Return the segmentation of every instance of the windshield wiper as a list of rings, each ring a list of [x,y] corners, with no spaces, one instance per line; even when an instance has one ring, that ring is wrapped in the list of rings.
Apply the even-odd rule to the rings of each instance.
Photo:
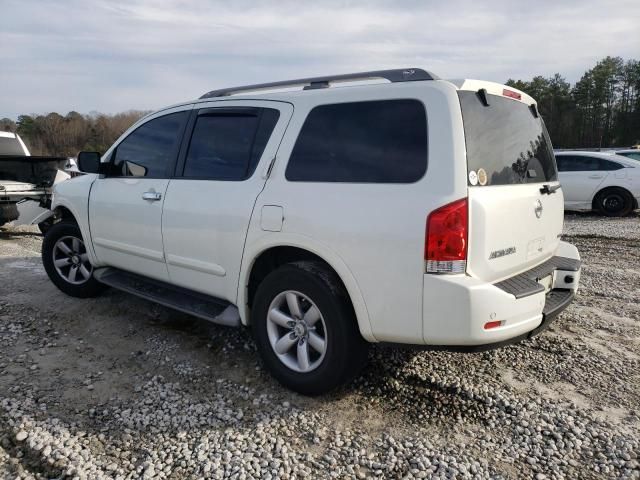
[[[561,185],[549,186],[551,185],[545,184],[541,189],[540,187],[540,192],[543,194],[547,194],[549,195],[554,193],[559,189],[561,188]]]

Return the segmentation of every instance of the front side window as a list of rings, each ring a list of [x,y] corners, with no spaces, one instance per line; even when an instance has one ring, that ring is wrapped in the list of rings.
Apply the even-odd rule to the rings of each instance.
[[[279,110],[264,108],[253,108],[235,111],[216,112],[213,108],[212,112],[199,115],[195,123],[185,163],[183,178],[204,178],[214,180],[238,181],[249,178],[253,173],[271,135],[279,117]]]
[[[310,112],[301,130],[289,160],[285,175],[288,181],[372,183],[412,183],[423,177],[427,167],[427,121],[425,109],[420,101],[409,99],[372,101],[324,105],[316,107]]]
[[[130,134],[117,146],[113,156],[112,171],[112,176],[124,176],[166,178],[170,176],[170,170],[177,155],[188,111],[184,111],[158,117],[145,123]]]

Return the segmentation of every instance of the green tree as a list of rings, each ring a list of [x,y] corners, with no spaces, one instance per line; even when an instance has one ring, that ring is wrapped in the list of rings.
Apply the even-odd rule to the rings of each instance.
[[[5,118],[0,119],[0,131],[13,132],[17,131],[16,130],[16,125],[14,121],[10,119],[5,117]]]
[[[526,92],[535,99],[549,131],[554,146],[567,148],[576,147],[599,147],[624,146],[637,143],[640,139],[640,63],[636,60],[630,60],[625,63],[622,58],[609,56],[601,60],[592,68],[586,71],[573,87],[558,73],[548,78],[537,76],[528,81],[509,79],[507,84]]]

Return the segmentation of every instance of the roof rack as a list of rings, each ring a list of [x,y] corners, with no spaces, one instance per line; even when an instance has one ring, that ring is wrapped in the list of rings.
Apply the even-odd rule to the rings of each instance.
[[[303,86],[304,90],[313,89],[328,88],[330,83],[335,82],[368,80],[381,78],[393,83],[400,82],[432,80],[436,80],[440,77],[422,69],[412,68],[401,69],[382,70],[327,76],[306,78],[250,85],[228,88],[211,91],[201,96],[200,99],[222,97],[245,91],[251,91],[298,86]]]

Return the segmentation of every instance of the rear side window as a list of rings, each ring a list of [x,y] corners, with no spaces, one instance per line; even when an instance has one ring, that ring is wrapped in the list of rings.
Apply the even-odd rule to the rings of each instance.
[[[611,161],[603,159],[599,159],[599,170],[611,171],[618,170],[624,168],[624,166],[623,165],[616,162]]]
[[[483,103],[479,94],[472,91],[459,91],[465,134],[470,185],[506,185],[543,182],[556,180],[557,176],[555,160],[548,135],[541,117],[534,114],[534,110],[525,103],[497,95],[486,94],[488,106]]]
[[[159,117],[145,123],[130,134],[118,145],[113,156],[112,176],[127,176],[165,178],[169,177],[169,170],[172,166],[177,154],[188,112],[184,111]]]
[[[427,121],[425,109],[420,101],[409,99],[394,100],[372,101],[324,105],[316,107],[310,112],[302,128],[292,152],[285,174],[288,181],[321,182],[380,183],[411,183],[420,179],[427,169]]]
[[[233,111],[227,109],[217,113],[213,108],[211,113],[200,114],[196,121],[187,154],[183,176],[187,178],[204,178],[214,180],[238,181],[249,178],[253,173],[271,135],[279,117],[279,111],[274,109],[252,108]]]

